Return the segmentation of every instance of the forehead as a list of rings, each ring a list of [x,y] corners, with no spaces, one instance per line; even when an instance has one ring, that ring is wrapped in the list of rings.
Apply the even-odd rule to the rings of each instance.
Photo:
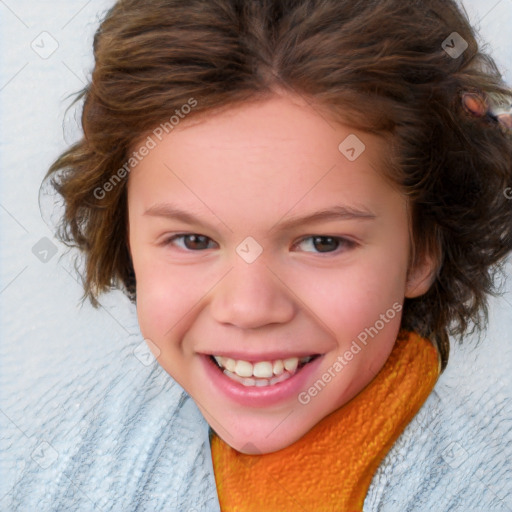
[[[239,106],[216,115],[187,119],[169,133],[155,139],[156,145],[143,160],[132,169],[129,179],[129,201],[136,196],[148,207],[150,203],[179,198],[190,204],[216,205],[217,210],[236,208],[241,212],[254,208],[254,215],[261,215],[262,204],[276,215],[300,203],[300,209],[314,207],[326,202],[339,202],[362,206],[364,202],[370,202],[376,210],[390,191],[380,170],[387,149],[384,141],[377,136],[357,131],[334,121],[299,97],[277,96],[268,100]]]

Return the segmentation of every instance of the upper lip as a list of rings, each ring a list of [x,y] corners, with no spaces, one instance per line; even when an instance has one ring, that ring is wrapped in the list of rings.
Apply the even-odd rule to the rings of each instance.
[[[322,355],[317,352],[311,351],[298,351],[285,353],[281,351],[276,351],[264,353],[245,353],[233,351],[229,352],[220,350],[217,352],[206,353],[206,355],[225,357],[236,360],[243,360],[248,362],[261,361],[285,360],[296,357],[299,358],[311,356]]]

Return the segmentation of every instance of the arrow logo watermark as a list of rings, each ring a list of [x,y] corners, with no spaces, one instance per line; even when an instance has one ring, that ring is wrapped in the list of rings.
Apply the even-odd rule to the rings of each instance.
[[[456,32],[452,32],[442,43],[442,48],[448,55],[454,59],[456,59],[461,56],[468,47],[468,44],[466,40]]]
[[[32,253],[43,263],[48,263],[53,257],[57,252],[57,247],[51,240],[46,237],[42,237],[32,248]]]
[[[443,459],[452,469],[456,469],[463,464],[468,457],[468,453],[459,443],[455,442],[451,442],[447,447],[442,453],[441,455]]]
[[[36,448],[32,453],[31,457],[41,468],[46,469],[52,465],[58,458],[58,452],[47,442],[43,440]]]
[[[365,151],[366,147],[364,143],[354,134],[352,134],[347,137],[339,144],[338,148],[341,153],[350,161],[354,161]]]
[[[133,352],[136,358],[145,366],[150,366],[160,356],[161,352],[158,346],[149,339],[147,338],[135,348]]]
[[[249,236],[245,239],[237,246],[236,251],[238,255],[248,263],[252,263],[260,256],[263,251],[262,247],[254,238]]]
[[[49,58],[58,49],[59,45],[58,41],[49,33],[46,31],[42,31],[31,43],[31,47],[34,52],[39,55],[39,57],[45,60]]]

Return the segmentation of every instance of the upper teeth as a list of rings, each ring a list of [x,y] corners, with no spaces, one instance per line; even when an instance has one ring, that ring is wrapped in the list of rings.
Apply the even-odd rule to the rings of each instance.
[[[314,356],[301,357],[303,358],[294,357],[283,360],[276,360],[272,362],[268,361],[262,361],[253,363],[242,360],[236,360],[231,358],[219,356],[213,356],[219,365],[231,372],[235,373],[241,377],[249,377],[270,378],[274,376],[280,375],[286,370],[293,374],[297,368],[299,363],[308,363]]]

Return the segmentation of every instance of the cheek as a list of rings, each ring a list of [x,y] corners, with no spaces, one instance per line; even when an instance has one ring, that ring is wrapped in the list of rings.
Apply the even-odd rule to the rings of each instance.
[[[321,320],[327,330],[341,342],[354,339],[366,328],[375,324],[382,314],[386,315],[385,330],[389,332],[397,330],[400,323],[400,314],[393,308],[393,304],[402,304],[405,290],[405,261],[400,261],[400,255],[393,258],[362,257],[355,263],[348,266],[322,271],[303,272],[295,278],[292,289],[312,313]],[[390,313],[386,314],[391,309]]]
[[[149,338],[162,348],[172,339],[181,339],[197,317],[197,312],[204,307],[204,301],[211,300],[211,291],[223,276],[216,266],[200,269],[201,265],[172,265],[161,256],[148,253],[133,259],[137,282],[137,313],[140,329],[144,337]]]
[[[148,255],[139,255],[133,259],[137,282],[137,314],[140,328],[143,336],[150,339],[159,345],[167,337],[172,336],[172,330],[180,328],[180,324],[190,310],[193,304],[197,302],[199,292],[194,289],[193,283],[188,279],[186,271],[175,269],[171,273],[169,266]]]

